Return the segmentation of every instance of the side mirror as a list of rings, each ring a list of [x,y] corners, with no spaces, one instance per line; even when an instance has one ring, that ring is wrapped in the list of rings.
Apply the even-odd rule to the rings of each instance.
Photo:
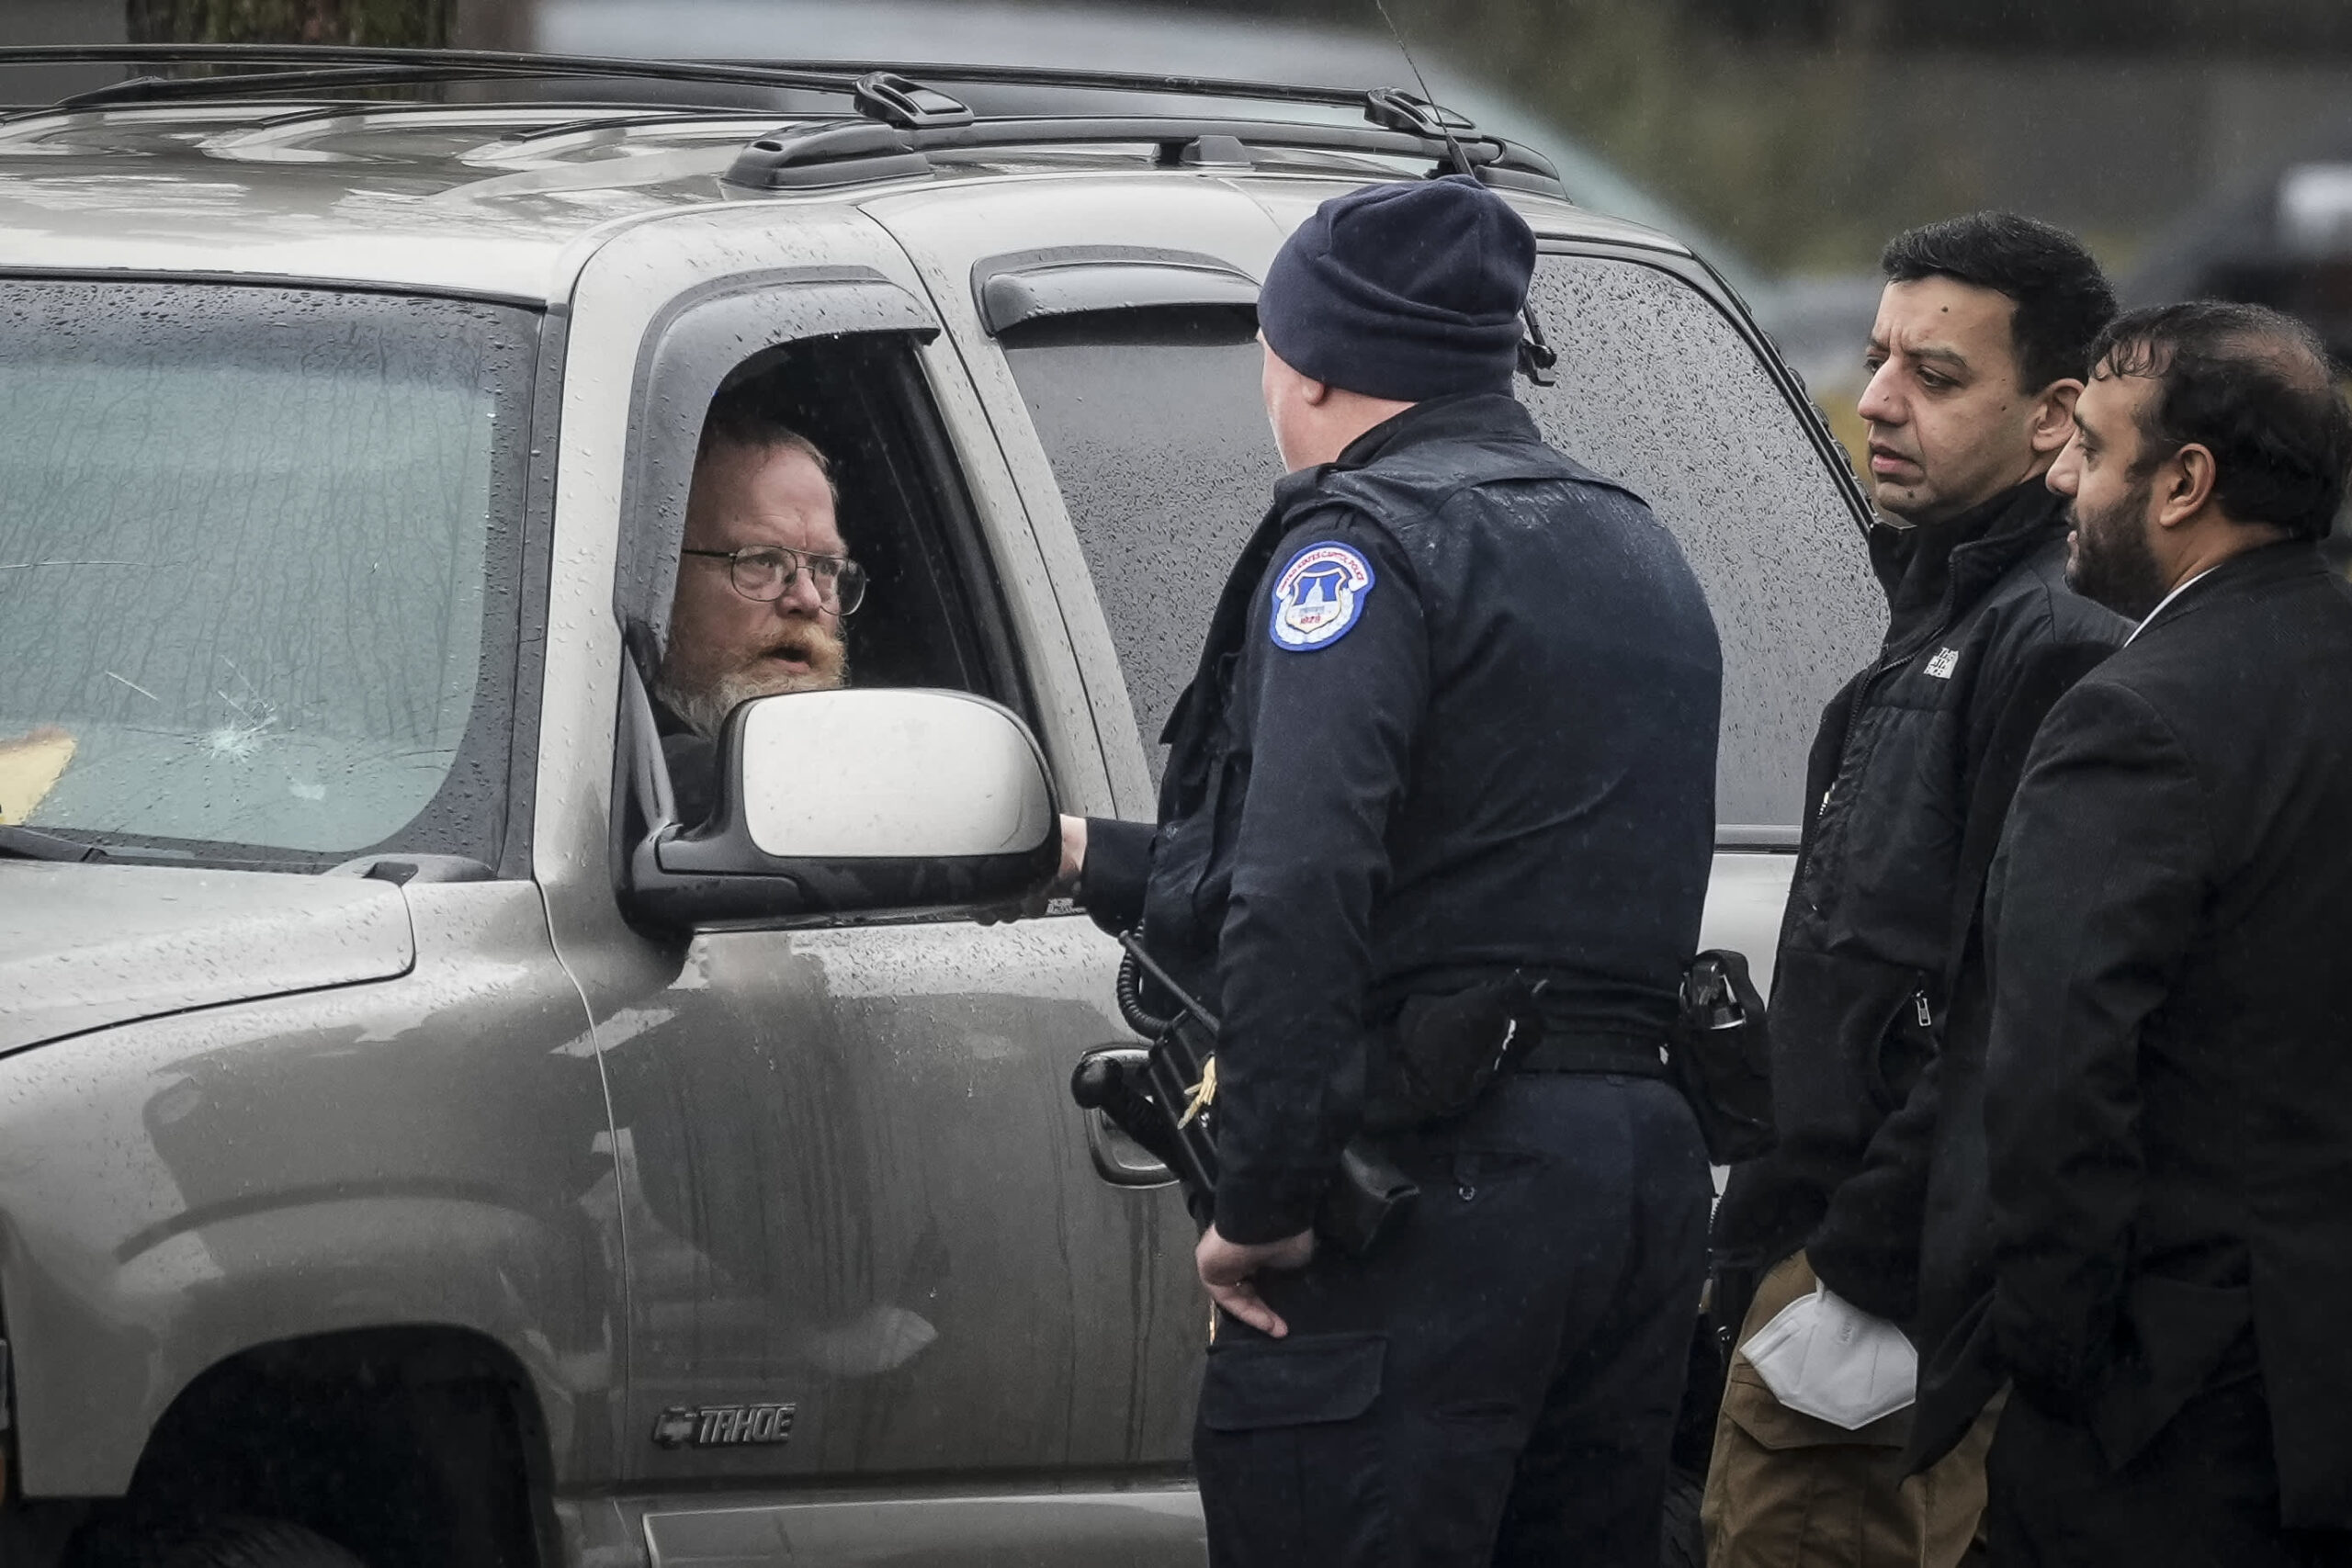
[[[626,894],[634,912],[655,924],[679,928],[866,912],[946,909],[1013,902],[1042,890],[1060,865],[1058,810],[1041,750],[1019,717],[986,699],[944,690],[849,690],[780,694],[746,702],[731,715],[718,745],[716,803],[708,821],[685,827],[670,820],[668,780],[648,708],[637,714],[640,807],[650,827],[628,856]],[[644,700],[632,682],[632,707]]]

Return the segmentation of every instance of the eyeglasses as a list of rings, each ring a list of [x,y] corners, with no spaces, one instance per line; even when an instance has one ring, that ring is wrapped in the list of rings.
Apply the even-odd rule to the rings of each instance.
[[[852,614],[861,605],[868,582],[863,567],[845,558],[819,555],[779,547],[757,546],[729,551],[685,548],[680,554],[728,561],[730,584],[737,592],[755,602],[776,602],[789,592],[805,569],[824,607],[840,617]]]

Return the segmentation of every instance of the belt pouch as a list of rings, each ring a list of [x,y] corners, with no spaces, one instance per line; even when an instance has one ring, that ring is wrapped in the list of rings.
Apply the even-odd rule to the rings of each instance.
[[[1401,1131],[1455,1117],[1468,1111],[1509,1065],[1541,1042],[1544,1025],[1536,1003],[1537,988],[1515,976],[1442,996],[1408,997],[1389,1026],[1374,1032],[1363,1125],[1372,1134]]]

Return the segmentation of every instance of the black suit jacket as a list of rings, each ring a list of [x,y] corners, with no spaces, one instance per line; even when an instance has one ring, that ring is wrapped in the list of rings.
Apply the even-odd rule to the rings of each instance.
[[[2007,1374],[2020,1397],[2090,1428],[2110,1464],[2121,1465],[2201,1388],[2259,1371],[2271,1405],[2285,1524],[2352,1529],[2352,594],[2308,545],[2284,544],[2233,558],[2163,608],[2133,641],[2058,702],[2035,742],[1993,874],[1986,929],[1992,987],[1982,1078],[1982,1241],[1993,1287],[1929,1354],[1917,1429],[1928,1449]]]

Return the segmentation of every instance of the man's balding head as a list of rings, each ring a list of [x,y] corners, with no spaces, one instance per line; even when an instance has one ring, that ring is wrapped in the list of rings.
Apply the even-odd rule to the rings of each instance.
[[[2294,536],[2317,539],[2327,535],[2344,501],[2347,468],[2352,467],[2352,423],[2318,334],[2295,318],[2256,305],[2200,300],[2139,310],[2116,319],[2093,346],[2094,378],[2137,378],[2153,383],[2137,419],[2143,468],[2193,444],[2211,451],[2215,468],[2212,498],[2222,513],[2239,524],[2268,524]]]
[[[2140,310],[2117,319],[2094,344],[2092,376],[2075,409],[2075,434],[2047,478],[2052,490],[2071,499],[2068,578],[2078,591],[2130,616],[2146,615],[2170,591],[2244,550],[2290,538],[2314,541],[2327,535],[2345,497],[2347,466],[2352,466],[2352,423],[2324,347],[2306,326],[2277,312],[2250,305],[2199,301]]]

